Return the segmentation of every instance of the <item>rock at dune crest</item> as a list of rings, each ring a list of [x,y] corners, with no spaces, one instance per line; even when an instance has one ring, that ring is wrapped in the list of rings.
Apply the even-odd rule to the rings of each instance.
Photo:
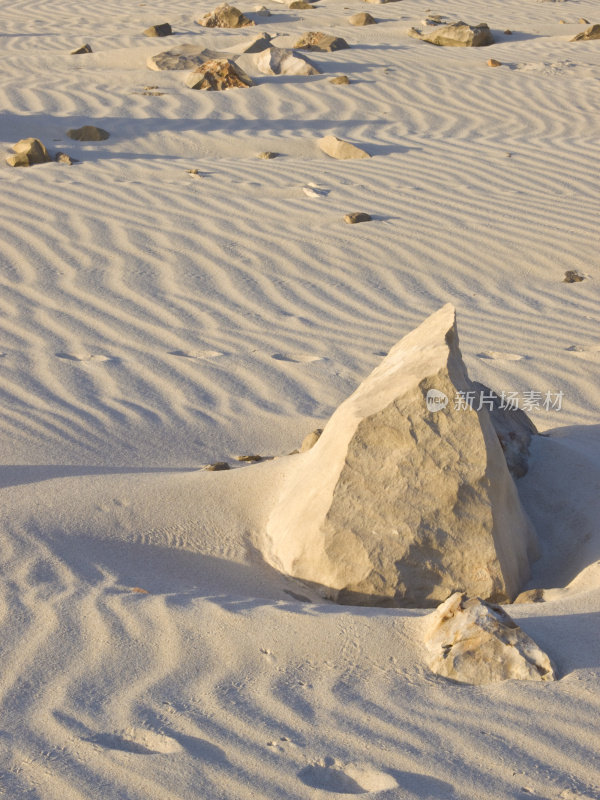
[[[240,11],[227,3],[223,3],[197,21],[199,25],[206,27],[235,28],[249,26],[253,26],[255,23],[247,17]]]
[[[472,47],[487,46],[495,43],[487,23],[472,26],[459,21],[443,26],[437,26],[431,31],[424,33],[415,28],[411,28],[408,33],[411,37],[439,46],[453,46]]]
[[[287,574],[321,586],[323,594],[339,602],[427,607],[437,605],[458,590],[496,602],[512,600],[529,576],[529,558],[536,556],[536,536],[523,510],[487,404],[478,409],[455,401],[478,388],[469,378],[459,348],[454,309],[448,304],[397,343],[376,369],[334,413],[316,444],[307,453],[296,456],[289,464],[286,481],[266,526],[265,555],[271,564]]]
[[[489,604],[476,597],[470,599],[458,591],[450,597],[425,619],[425,643],[428,653],[428,665],[435,673],[460,682],[474,684],[485,684],[511,679],[542,681],[555,680],[555,670],[550,659],[501,607]]]

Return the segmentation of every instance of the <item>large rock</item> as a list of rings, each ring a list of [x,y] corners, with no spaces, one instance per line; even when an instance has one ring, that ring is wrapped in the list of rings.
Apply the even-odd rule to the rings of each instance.
[[[67,136],[73,140],[82,141],[102,141],[107,139],[110,137],[110,133],[103,129],[92,125],[87,125],[77,129],[69,129],[67,132]]]
[[[523,510],[487,407],[478,411],[455,401],[458,393],[476,392],[460,353],[453,306],[446,305],[400,341],[376,369],[334,413],[314,447],[290,462],[285,485],[267,523],[265,554],[268,561],[283,572],[322,587],[322,592],[338,602],[414,606],[435,606],[458,590],[496,602],[513,600],[529,576],[529,558],[537,555],[535,534]]]
[[[584,31],[579,33],[569,41],[591,40],[600,39],[600,23],[592,25]]]
[[[223,3],[197,21],[198,24],[207,27],[236,28],[254,25],[255,23],[247,17],[240,11],[227,3]]]
[[[253,85],[251,78],[233,61],[226,59],[208,61],[186,76],[185,83],[189,88],[200,90],[224,90],[232,88],[246,88]]]
[[[11,166],[17,167],[22,166],[31,166],[49,162],[52,160],[46,148],[40,140],[36,138],[27,138],[21,140],[12,146],[15,155],[9,155],[6,159],[7,163]]]
[[[415,28],[411,28],[408,32],[410,36],[435,45],[446,46],[478,47],[494,44],[493,36],[487,24],[483,23],[473,26],[460,21],[447,25],[435,27],[434,30],[424,33]]]
[[[267,32],[250,37],[226,50],[212,50],[190,43],[180,45],[172,49],[158,53],[149,57],[146,63],[149,68],[156,71],[169,70],[192,70],[208,61],[216,59],[233,59],[237,56],[248,53],[257,53],[269,48],[271,36]]]
[[[332,135],[327,135],[319,140],[318,144],[320,149],[327,155],[336,159],[352,159],[369,158],[371,157],[369,153],[353,144]]]
[[[307,32],[301,36],[299,40],[292,46],[296,49],[301,49],[320,52],[330,52],[349,48],[349,44],[341,37],[337,37],[321,32]]]
[[[460,682],[474,684],[485,684],[511,679],[550,681],[555,679],[555,670],[550,659],[500,606],[487,604],[477,597],[468,599],[466,595],[458,592],[451,596],[426,619],[425,643],[428,654],[428,663],[433,672]]]
[[[320,70],[307,58],[303,55],[288,49],[272,47],[263,51],[254,57],[254,64],[258,70],[264,74],[271,75],[316,75],[321,74]]]

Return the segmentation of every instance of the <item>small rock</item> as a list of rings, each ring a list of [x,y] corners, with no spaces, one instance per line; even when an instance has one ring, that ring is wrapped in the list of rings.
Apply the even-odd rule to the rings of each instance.
[[[84,44],[78,48],[70,52],[71,55],[82,54],[91,53],[92,49],[90,45],[86,43],[87,44]]]
[[[253,86],[253,81],[234,61],[226,59],[208,61],[186,76],[185,85],[192,89],[213,91],[218,90],[225,90],[233,88],[247,88]]]
[[[350,84],[350,81],[347,75],[341,75],[333,78],[331,78],[329,82],[335,85],[346,85]]]
[[[356,224],[362,222],[371,221],[372,217],[368,213],[362,212],[352,212],[354,213],[349,213],[344,216],[344,221],[349,224]]]
[[[18,141],[12,148],[15,155],[9,155],[6,160],[9,165],[14,167],[23,166],[31,166],[44,163],[49,163],[51,159],[46,148],[40,140],[35,138],[27,138]]]
[[[578,24],[583,24],[590,25],[589,20],[584,19],[586,18],[581,18],[578,20]]]
[[[288,8],[294,10],[305,10],[314,9],[314,6],[310,2],[306,2],[306,0],[293,0],[289,3]]]
[[[355,26],[364,26],[368,25],[377,24],[377,21],[367,12],[361,12],[351,16],[348,21]]]
[[[317,428],[306,436],[303,440],[299,449],[299,451],[294,451],[295,453],[299,452],[302,453],[306,452],[312,448],[316,443],[320,437],[322,433],[322,428]]]
[[[578,34],[569,41],[591,40],[600,39],[600,24],[596,24],[589,26],[585,31]]]
[[[357,146],[332,135],[328,135],[319,140],[318,144],[320,149],[327,155],[333,158],[340,159],[352,159],[371,158],[370,154]]]
[[[513,604],[534,603],[545,602],[544,592],[545,590],[541,588],[537,588],[535,589],[527,590],[520,593],[513,602]]]
[[[150,37],[162,37],[172,35],[173,32],[170,23],[163,23],[156,25],[152,26],[143,31],[143,35]]]
[[[230,469],[230,465],[226,462],[215,462],[205,467],[205,471],[222,471]]]
[[[293,46],[294,49],[298,49],[305,50],[323,52],[330,52],[349,48],[348,44],[343,38],[334,36],[320,32],[308,32],[301,37]]]
[[[451,46],[474,47],[493,45],[494,39],[488,26],[485,22],[474,26],[459,21],[448,25],[437,27],[429,33],[423,33],[415,28],[409,28],[408,36],[439,46]]]
[[[263,5],[261,6],[256,6],[254,9],[254,13],[258,15],[259,16],[267,17],[271,16],[271,14],[270,10]]]
[[[566,20],[560,19],[559,22],[559,24],[566,24],[565,21]]]
[[[429,654],[428,663],[434,673],[465,683],[479,685],[511,679],[542,681],[555,681],[555,671],[551,660],[499,605],[487,603],[476,597],[468,599],[466,594],[455,592],[427,618],[425,642]]]
[[[508,29],[507,28],[504,32],[505,35],[512,35],[512,30]]]
[[[502,66],[502,62],[492,58],[491,58],[487,61],[487,65],[490,67],[497,67]]]
[[[254,58],[254,62],[257,69],[261,72],[268,75],[314,75],[321,74],[320,70],[306,57],[302,54],[288,49],[272,47],[257,54]]]
[[[430,14],[420,23],[424,25],[435,26],[443,24],[446,18],[441,15],[437,14]]]
[[[223,3],[197,21],[199,25],[206,27],[236,28],[248,26],[253,26],[255,23],[247,17],[240,11],[227,3]]]
[[[67,136],[73,140],[82,141],[100,141],[108,139],[110,135],[108,132],[95,126],[88,125],[77,129],[69,129],[67,132]]]
[[[242,456],[235,456],[235,459],[239,462],[244,462],[257,463],[262,461],[263,457],[259,455],[244,455]]]
[[[279,153],[270,151],[264,151],[259,153],[258,152],[258,157],[262,159],[269,160],[276,158],[281,155]]]
[[[54,160],[58,163],[64,164],[71,165],[77,161],[68,154],[60,151],[55,154],[55,158]]]
[[[569,270],[565,272],[565,276],[563,282],[567,283],[571,283],[580,282],[584,280],[585,276],[579,272],[574,270]]]
[[[186,173],[194,175],[200,175],[200,171],[196,168],[186,169]]]

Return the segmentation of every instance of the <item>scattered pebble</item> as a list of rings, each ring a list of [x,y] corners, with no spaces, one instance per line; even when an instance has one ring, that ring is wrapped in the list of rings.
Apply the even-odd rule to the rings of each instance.
[[[259,455],[243,455],[241,456],[235,456],[235,460],[239,462],[251,462],[255,463],[263,460],[263,457]]]
[[[205,469],[207,471],[222,471],[230,469],[230,465],[226,462],[215,462],[206,466]]]
[[[163,23],[161,24],[152,26],[143,31],[143,35],[150,37],[162,37],[172,35],[173,33],[170,23]]]
[[[569,270],[565,272],[565,276],[563,282],[567,283],[571,283],[580,282],[584,280],[585,276],[579,272],[575,270]]]
[[[64,164],[71,165],[78,160],[74,159],[68,154],[61,151],[59,151],[55,154],[55,158],[54,160],[58,163]]]
[[[269,151],[265,151],[258,153],[258,157],[262,159],[268,160],[276,158],[281,155],[280,154],[280,153]]]
[[[271,13],[268,8],[267,8],[263,5],[261,6],[256,6],[254,9],[254,13],[260,16],[268,17],[271,16]]]
[[[507,28],[504,32],[505,35],[512,35],[512,30],[508,29]]]
[[[349,213],[344,216],[344,221],[349,224],[354,224],[362,222],[371,221],[372,217],[368,213],[362,212],[352,212],[354,213]]]
[[[82,54],[91,53],[92,49],[90,45],[86,43],[87,44],[84,44],[78,48],[70,52],[71,55]]]
[[[368,25],[377,24],[377,21],[367,12],[361,12],[351,16],[348,21],[355,26],[364,26]]]
[[[502,66],[502,62],[492,58],[491,58],[487,61],[487,65],[490,67],[497,67]]]
[[[345,75],[341,75],[333,78],[328,81],[335,85],[346,85],[350,83],[349,77]]]
[[[580,18],[578,21],[578,24],[583,24],[590,25],[589,20],[588,20],[584,18]]]

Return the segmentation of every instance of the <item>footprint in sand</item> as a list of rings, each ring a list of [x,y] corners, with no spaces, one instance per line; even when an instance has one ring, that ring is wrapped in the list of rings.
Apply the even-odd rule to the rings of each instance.
[[[293,363],[312,363],[325,360],[323,357],[307,354],[290,354],[276,353],[271,356],[275,360]]]
[[[59,358],[65,360],[82,363],[86,362],[107,363],[116,363],[121,360],[117,358],[100,354],[94,354],[58,352],[54,355]]]
[[[361,794],[378,792],[396,788],[398,784],[395,778],[391,775],[367,765],[353,764],[343,765],[328,756],[320,762],[303,768],[297,775],[306,786],[335,793],[346,794]]]
[[[516,361],[524,359],[526,357],[521,355],[512,353],[505,353],[494,351],[484,351],[477,354],[477,357],[484,359],[493,360],[497,360]]]
[[[129,753],[150,755],[155,754],[172,754],[182,751],[182,746],[174,739],[164,734],[144,729],[134,728],[120,734],[114,733],[100,733],[88,738],[87,741],[105,748]]]
[[[167,352],[170,355],[191,359],[199,360],[219,357],[225,355],[223,352],[214,350],[200,350],[196,351],[175,350]]]

